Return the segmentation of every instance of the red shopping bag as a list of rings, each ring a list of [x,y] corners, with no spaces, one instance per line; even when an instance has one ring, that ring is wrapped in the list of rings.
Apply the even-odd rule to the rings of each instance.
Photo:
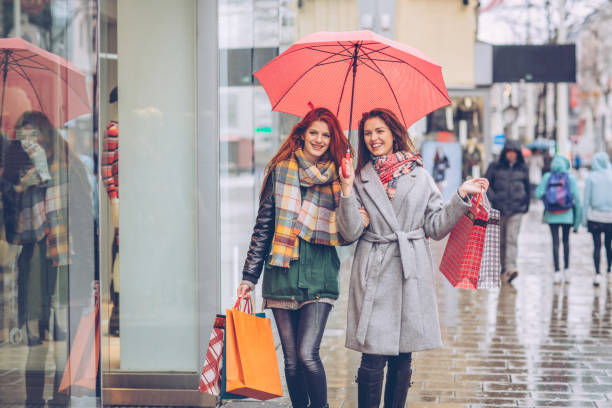
[[[92,311],[81,318],[74,340],[70,348],[70,352],[64,373],[58,388],[59,393],[66,391],[71,387],[78,386],[92,390],[96,390],[96,379],[98,372],[100,349],[100,333],[99,310],[99,294],[96,289],[95,298],[95,306]]]
[[[451,231],[441,262],[439,269],[453,286],[466,289],[477,289],[485,239],[485,235],[488,218],[488,213],[482,202],[482,195],[480,193],[472,199],[472,205],[466,214],[461,217],[455,226]]]
[[[250,309],[248,314],[237,309],[240,299],[232,309],[227,309],[226,317],[226,388],[228,392],[261,400],[266,400],[282,396],[283,394],[271,323],[269,319],[255,316]]]
[[[215,396],[219,396],[221,392],[221,373],[223,361],[223,354],[225,327],[226,318],[222,315],[216,315],[215,322],[211,334],[208,347],[206,354],[206,359],[200,376],[199,391],[208,393]]]

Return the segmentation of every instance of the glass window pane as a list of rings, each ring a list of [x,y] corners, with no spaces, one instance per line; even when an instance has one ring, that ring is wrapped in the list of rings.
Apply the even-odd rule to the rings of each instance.
[[[77,399],[89,406],[98,406],[95,330],[98,280],[97,247],[98,210],[97,205],[97,165],[95,104],[97,2],[88,0],[61,1],[51,0],[42,1],[23,0],[0,2],[0,87],[1,91],[0,182],[0,376],[7,380],[0,382],[0,405],[44,404],[47,399],[59,406],[67,406],[71,399]],[[82,387],[77,396],[69,386],[81,380]],[[78,370],[81,365],[84,375],[68,375]]]

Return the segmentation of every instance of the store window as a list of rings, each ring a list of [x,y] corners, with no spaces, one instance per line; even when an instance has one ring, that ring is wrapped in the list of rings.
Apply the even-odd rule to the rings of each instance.
[[[101,107],[100,112],[102,154],[101,159],[101,251],[103,372],[107,374],[133,372],[197,372],[200,362],[197,312],[196,277],[196,136],[196,2],[191,0],[169,2],[161,0],[134,0],[126,2],[107,0],[101,6]]]
[[[420,149],[426,165],[439,188],[447,198],[457,189],[463,180],[484,176],[487,161],[486,128],[485,95],[467,95],[455,96],[451,95],[451,105],[437,110],[428,115],[424,122],[425,130]]]
[[[44,406],[46,400],[55,406],[68,406],[76,401],[94,407],[99,405],[100,384],[96,369],[97,353],[95,334],[98,298],[97,231],[99,223],[97,203],[96,96],[96,34],[97,2],[89,0],[58,1],[54,0],[6,0],[0,3],[0,96],[0,130],[0,379],[0,406]]]

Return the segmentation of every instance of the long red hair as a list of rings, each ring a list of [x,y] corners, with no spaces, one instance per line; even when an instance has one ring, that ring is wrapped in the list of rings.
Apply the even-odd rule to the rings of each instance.
[[[265,188],[268,178],[278,164],[283,161],[288,159],[299,148],[303,148],[303,138],[307,129],[316,121],[321,121],[327,124],[331,135],[329,147],[323,157],[334,162],[337,168],[341,167],[341,162],[348,147],[348,143],[337,118],[329,109],[320,107],[313,109],[306,114],[302,120],[295,125],[287,138],[282,144],[277,152],[269,162],[266,167],[266,174],[263,181],[262,190]]]
[[[393,139],[393,153],[400,151],[407,151],[414,154],[418,154],[407,130],[396,116],[391,110],[383,108],[377,108],[365,113],[364,113],[359,123],[358,150],[358,158],[356,174],[359,174],[361,170],[371,159],[371,154],[365,143],[364,132],[365,122],[369,119],[377,117],[383,120],[392,133]]]

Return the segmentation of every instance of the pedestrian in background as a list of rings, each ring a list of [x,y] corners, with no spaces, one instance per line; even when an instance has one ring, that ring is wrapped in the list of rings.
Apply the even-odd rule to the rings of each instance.
[[[543,175],[542,170],[544,166],[544,159],[539,149],[534,149],[533,154],[528,158],[529,170],[530,191],[530,195],[533,199],[535,196],[535,191],[537,187],[540,183]]]
[[[446,204],[433,179],[425,169],[406,129],[392,112],[386,109],[375,109],[364,114],[359,124],[359,144],[357,169],[350,166],[347,178],[341,176],[342,194],[338,211],[338,229],[347,242],[357,241],[350,280],[347,320],[346,347],[363,353],[358,375],[358,408],[378,408],[380,404],[385,365],[387,369],[384,400],[384,406],[390,408],[404,408],[412,375],[411,364],[412,352],[442,347],[435,292],[434,269],[427,237],[439,240],[445,237],[471,205],[467,194],[475,194],[488,187],[487,179],[479,178],[464,182]],[[362,205],[370,218],[370,226],[362,222]]]
[[[594,155],[591,160],[591,170],[586,180],[584,190],[584,213],[583,222],[592,235],[594,247],[593,257],[595,270],[594,285],[599,286],[602,280],[600,272],[601,236],[603,232],[604,236],[604,244],[606,252],[607,264],[607,273],[610,274],[612,262],[612,169],[610,165],[610,159],[607,153],[603,152],[599,152]]]
[[[518,238],[523,214],[529,210],[530,188],[529,171],[523,156],[520,142],[513,140],[509,140],[505,144],[498,161],[491,164],[487,170],[485,177],[490,181],[490,187],[487,194],[493,208],[498,209],[501,214],[500,236],[501,240],[500,248],[502,281],[509,283],[518,276],[517,260],[518,256]]]
[[[347,149],[347,140],[336,117],[326,108],[318,108],[311,111],[298,123],[267,166],[260,199],[259,209],[243,271],[243,280],[237,291],[238,297],[249,297],[264,269],[262,294],[265,308],[272,310],[278,330],[284,355],[286,382],[292,406],[296,408],[328,408],[326,375],[319,353],[319,348],[330,311],[339,294],[338,272],[340,264],[335,247],[341,243],[336,221],[336,209],[340,196],[340,187],[337,170]]]
[[[544,220],[549,226],[551,232],[554,267],[554,273],[553,277],[554,283],[569,282],[569,259],[570,251],[569,234],[572,227],[576,233],[582,220],[582,211],[577,184],[575,177],[569,173],[570,165],[569,160],[561,154],[556,154],[551,163],[551,171],[545,174],[540,184],[536,190],[536,198],[542,198],[545,207]],[[564,267],[563,273],[560,272],[559,257],[559,230],[562,230]]]
[[[433,177],[439,190],[440,190],[442,193],[446,185],[446,171],[450,166],[448,158],[444,152],[443,148],[439,146],[436,150],[433,161]]]

